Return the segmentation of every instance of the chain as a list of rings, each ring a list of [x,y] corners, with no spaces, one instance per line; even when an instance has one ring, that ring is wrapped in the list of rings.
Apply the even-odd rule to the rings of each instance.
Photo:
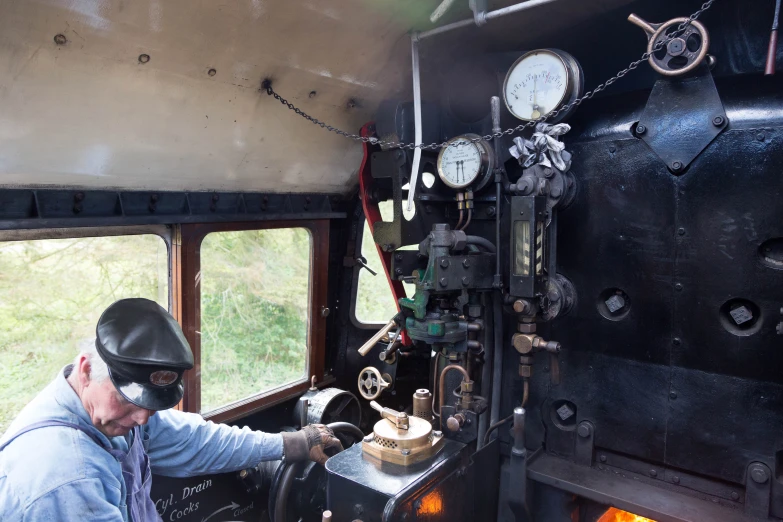
[[[523,131],[558,115],[580,105],[586,100],[590,99],[635,69],[671,41],[683,33],[691,23],[712,6],[715,0],[707,0],[697,11],[692,14],[673,32],[665,39],[658,42],[652,50],[641,55],[639,59],[632,62],[625,68],[619,71],[613,76],[573,101],[568,103],[538,119],[529,121],[512,128],[473,138],[461,140],[450,143],[446,141],[439,143],[435,142],[428,144],[403,143],[350,133],[329,125],[307,114],[274,91],[269,80],[265,80],[262,86],[266,92],[298,115],[328,131],[353,140],[378,145],[386,149],[411,149],[420,148],[424,150],[435,150],[449,146],[460,146],[481,141],[488,141],[508,135]]]

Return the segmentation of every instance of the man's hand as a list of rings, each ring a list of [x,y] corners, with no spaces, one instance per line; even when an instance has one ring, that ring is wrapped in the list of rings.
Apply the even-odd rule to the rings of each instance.
[[[323,465],[327,461],[329,457],[324,451],[328,449],[335,449],[342,451],[342,445],[339,440],[335,437],[333,431],[325,425],[319,424],[306,425],[302,430],[292,433],[282,433],[284,449],[284,456],[287,462],[293,462],[311,460]]]

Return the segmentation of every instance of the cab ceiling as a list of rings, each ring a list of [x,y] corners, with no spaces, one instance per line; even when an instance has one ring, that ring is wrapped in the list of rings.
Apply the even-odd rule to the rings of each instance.
[[[315,117],[354,133],[371,118],[381,99],[410,99],[410,30],[433,28],[427,19],[439,0],[3,0],[0,4],[0,186],[66,186],[168,190],[220,190],[348,193],[355,187],[362,150],[359,144],[326,132],[294,114],[259,89],[263,78],[270,77],[280,94]],[[618,0],[587,2],[563,0],[535,10],[513,15],[517,32],[521,26],[553,31],[625,2]],[[456,49],[454,35],[426,40],[427,56]],[[483,29],[460,29],[474,44],[486,47],[500,44]],[[466,1],[458,0],[459,5],[441,23],[470,16]],[[492,10],[514,2],[489,2]],[[55,35],[64,35],[66,43],[55,44]],[[148,63],[140,63],[140,55],[149,55]],[[550,23],[541,25],[544,15]]]

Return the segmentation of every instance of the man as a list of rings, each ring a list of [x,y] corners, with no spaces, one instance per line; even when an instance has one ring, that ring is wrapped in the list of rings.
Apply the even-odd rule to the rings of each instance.
[[[323,449],[340,446],[330,429],[314,424],[294,433],[270,434],[205,422],[199,415],[170,410],[183,396],[182,372],[193,367],[193,356],[178,324],[160,305],[145,299],[124,299],[106,309],[97,323],[95,346],[84,351],[20,413],[0,440],[0,517],[4,522],[41,520],[143,522],[160,520],[150,497],[151,473],[177,477],[234,471],[255,466],[262,460],[314,460],[323,464],[327,458]]]

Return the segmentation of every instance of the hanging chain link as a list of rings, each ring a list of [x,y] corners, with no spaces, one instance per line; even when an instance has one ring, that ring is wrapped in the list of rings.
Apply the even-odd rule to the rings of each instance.
[[[530,128],[574,107],[579,106],[582,102],[591,98],[631,72],[687,29],[689,25],[711,7],[715,0],[707,0],[697,11],[692,14],[673,32],[665,39],[660,41],[652,50],[641,55],[639,59],[630,63],[627,67],[619,71],[615,75],[573,101],[559,108],[536,120],[532,120],[514,127],[486,135],[450,143],[446,141],[439,143],[435,142],[428,144],[405,143],[354,134],[329,125],[307,114],[274,91],[269,80],[265,80],[262,86],[268,94],[272,96],[298,115],[326,130],[353,140],[378,145],[385,149],[410,149],[435,150],[449,146],[460,146],[481,141],[487,141],[520,132],[525,129]]]

